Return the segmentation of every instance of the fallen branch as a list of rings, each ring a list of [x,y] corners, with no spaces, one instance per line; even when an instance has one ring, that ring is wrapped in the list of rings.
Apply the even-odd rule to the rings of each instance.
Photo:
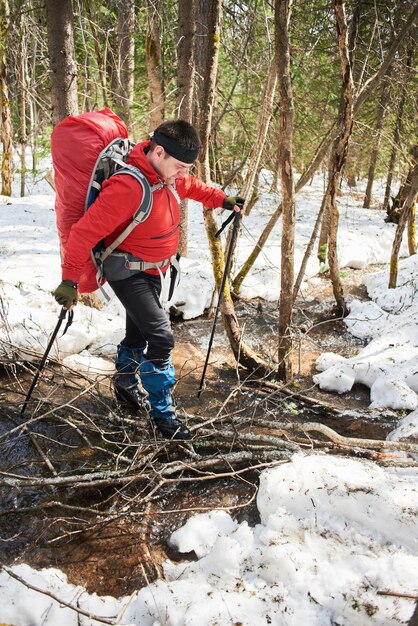
[[[4,565],[2,570],[6,571],[9,576],[22,584],[27,588],[31,590],[51,598],[60,605],[70,609],[81,615],[104,624],[115,626],[120,623],[120,621],[127,608],[138,592],[132,594],[119,613],[113,618],[109,618],[95,615],[61,599],[55,594],[49,591],[40,588],[26,581],[20,576],[15,573],[12,569]]]
[[[376,595],[385,595],[397,597],[410,599],[414,600],[418,600],[418,595],[416,594],[410,594],[404,593],[388,590],[378,590]]]
[[[318,432],[329,438],[332,441],[338,444],[351,447],[357,447],[371,449],[383,449],[387,450],[409,452],[418,454],[418,444],[410,443],[401,441],[397,442],[384,440],[377,440],[346,437],[338,433],[329,427],[319,423],[314,422],[300,423],[278,423],[259,421],[256,423],[260,427],[267,427],[273,430],[281,432]]]

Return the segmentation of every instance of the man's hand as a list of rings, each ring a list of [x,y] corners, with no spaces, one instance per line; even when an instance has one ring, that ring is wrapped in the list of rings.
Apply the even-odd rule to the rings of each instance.
[[[60,284],[52,293],[58,303],[66,309],[70,309],[77,304],[78,296],[77,285],[74,281],[68,280],[63,280]]]
[[[242,211],[245,203],[245,199],[241,197],[237,196],[229,196],[223,199],[223,208],[229,210],[233,211],[234,210],[238,212]]]

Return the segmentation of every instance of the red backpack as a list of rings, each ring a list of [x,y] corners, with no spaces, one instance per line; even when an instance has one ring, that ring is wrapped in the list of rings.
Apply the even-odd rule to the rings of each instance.
[[[51,152],[54,171],[54,181],[56,193],[55,207],[57,228],[59,237],[62,257],[64,253],[72,225],[79,220],[98,195],[103,181],[115,174],[128,174],[136,178],[143,188],[143,198],[140,205],[132,217],[132,221],[113,244],[99,253],[92,252],[92,256],[86,266],[79,283],[78,288],[82,294],[94,291],[105,282],[98,272],[98,267],[123,240],[136,225],[147,219],[152,207],[152,195],[150,186],[145,176],[139,169],[125,163],[132,147],[125,124],[109,107],[99,111],[84,113],[80,115],[67,117],[56,126],[51,135]]]

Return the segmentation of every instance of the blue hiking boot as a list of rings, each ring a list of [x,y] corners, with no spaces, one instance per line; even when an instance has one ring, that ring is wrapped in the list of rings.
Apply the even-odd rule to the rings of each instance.
[[[140,373],[143,388],[147,391],[150,405],[150,416],[154,425],[166,439],[185,440],[190,438],[191,434],[187,427],[176,417],[176,406],[171,392],[174,385],[175,379],[174,367],[171,362],[171,359],[165,362],[161,368],[157,368],[153,362],[148,360],[143,356],[140,363]]]
[[[147,395],[139,385],[138,373],[140,361],[143,356],[143,348],[129,348],[122,343],[118,346],[115,365],[117,371],[113,378],[113,382],[116,398],[123,404],[127,404],[133,409],[141,411],[145,411],[149,410],[149,405]]]

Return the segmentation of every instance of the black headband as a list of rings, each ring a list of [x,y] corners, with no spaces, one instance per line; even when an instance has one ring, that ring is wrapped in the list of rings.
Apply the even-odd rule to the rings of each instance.
[[[194,162],[197,158],[199,153],[199,148],[187,148],[180,145],[177,141],[158,131],[154,131],[150,136],[156,143],[164,148],[168,154],[183,163],[190,164]]]

